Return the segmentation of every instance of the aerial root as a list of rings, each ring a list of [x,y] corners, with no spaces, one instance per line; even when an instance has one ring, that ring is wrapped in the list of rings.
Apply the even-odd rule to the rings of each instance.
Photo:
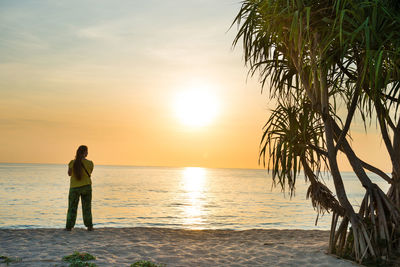
[[[399,247],[399,238],[400,216],[399,210],[394,206],[390,200],[378,187],[374,186],[373,188],[367,190],[363,200],[358,214],[351,216],[346,215],[340,216],[334,213],[332,218],[331,233],[329,244],[329,251],[340,256],[347,256],[354,257],[360,264],[364,259],[373,258],[388,259]],[[336,229],[338,223],[339,217],[342,217],[339,227]],[[349,228],[349,222],[351,223]]]

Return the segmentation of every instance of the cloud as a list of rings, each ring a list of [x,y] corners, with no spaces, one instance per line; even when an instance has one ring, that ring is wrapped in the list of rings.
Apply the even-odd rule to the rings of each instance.
[[[80,38],[92,40],[97,41],[102,41],[115,43],[124,41],[126,36],[126,32],[124,35],[124,23],[120,21],[110,21],[106,23],[97,24],[90,26],[80,28],[76,29],[76,35]]]
[[[39,128],[48,127],[58,127],[62,125],[62,122],[53,120],[39,119],[33,119],[17,118],[19,119],[13,118],[9,118],[5,119],[0,119],[0,129],[4,130],[23,129]]]

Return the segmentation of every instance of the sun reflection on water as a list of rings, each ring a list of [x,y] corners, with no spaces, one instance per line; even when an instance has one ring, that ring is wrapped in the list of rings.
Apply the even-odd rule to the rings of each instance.
[[[184,224],[190,225],[195,228],[204,223],[206,217],[206,210],[204,209],[205,203],[204,193],[207,176],[206,170],[204,168],[194,167],[188,167],[183,169],[182,182],[183,188],[185,192],[185,199],[186,205],[184,205],[183,213],[184,217]]]

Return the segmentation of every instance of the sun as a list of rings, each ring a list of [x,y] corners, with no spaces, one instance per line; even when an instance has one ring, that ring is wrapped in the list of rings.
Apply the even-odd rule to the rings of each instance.
[[[206,126],[212,123],[216,116],[218,112],[218,102],[215,96],[212,91],[207,88],[203,87],[194,87],[189,89],[181,91],[177,96],[174,105],[176,114],[182,123],[187,126],[195,127],[199,127]]]

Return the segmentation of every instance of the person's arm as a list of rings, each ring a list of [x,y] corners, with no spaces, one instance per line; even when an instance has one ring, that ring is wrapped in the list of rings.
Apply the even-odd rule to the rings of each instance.
[[[72,166],[71,161],[68,165],[68,175],[71,176],[72,176],[72,169],[71,164]]]
[[[90,171],[89,169],[90,174],[92,174],[94,167],[94,165],[92,161],[90,161],[90,168],[89,166]]]

